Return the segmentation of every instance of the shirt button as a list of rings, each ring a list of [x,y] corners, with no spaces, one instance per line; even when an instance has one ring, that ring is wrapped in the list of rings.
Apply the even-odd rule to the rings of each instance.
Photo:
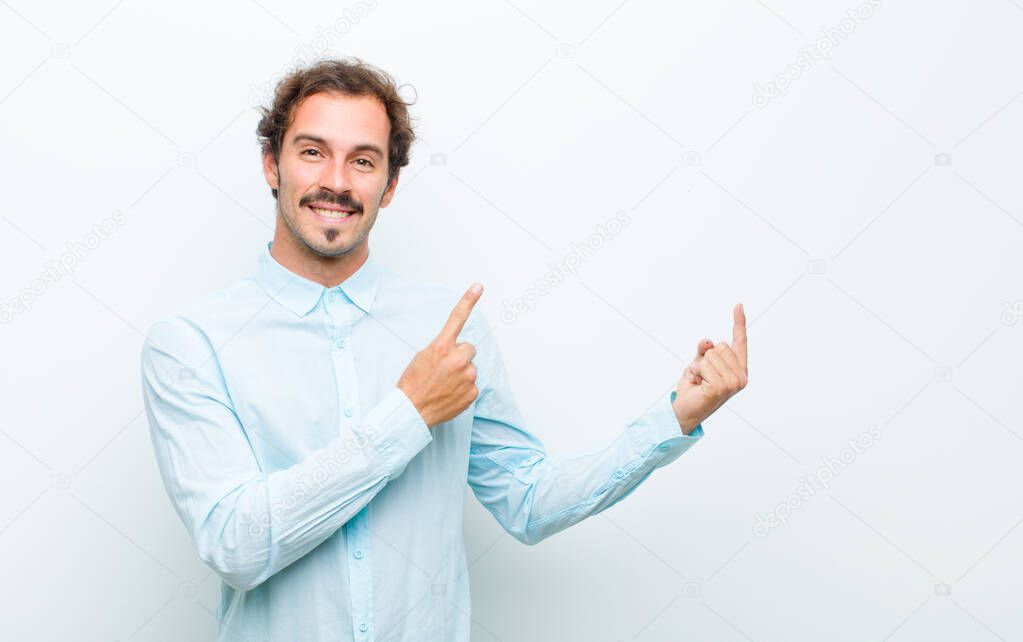
[[[360,550],[356,550],[354,553],[354,557],[357,559],[362,559],[363,557],[363,552]]]
[[[369,629],[366,623],[360,623],[359,628],[360,632],[365,632]]]
[[[344,410],[344,413],[346,417],[351,417],[353,414],[353,410],[349,408]]]
[[[664,444],[658,447],[660,451],[665,451],[669,450],[670,446],[666,444]]]
[[[336,293],[332,291],[329,291],[327,295],[327,299],[329,302],[333,302],[336,298]]]
[[[619,479],[623,478],[625,474],[623,471],[619,470],[614,473],[614,477]]]
[[[342,350],[345,346],[345,340],[342,338],[336,341],[336,344],[338,348],[342,348]]]

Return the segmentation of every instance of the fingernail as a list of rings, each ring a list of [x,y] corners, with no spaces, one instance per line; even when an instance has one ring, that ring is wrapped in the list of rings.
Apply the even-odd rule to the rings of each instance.
[[[483,289],[481,284],[477,283],[471,286],[470,291],[474,294],[479,294],[482,290]]]

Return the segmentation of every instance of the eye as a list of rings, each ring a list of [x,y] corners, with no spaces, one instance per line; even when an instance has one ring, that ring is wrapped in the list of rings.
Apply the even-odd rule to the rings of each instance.
[[[356,159],[357,163],[361,162],[365,162],[366,164],[362,166],[371,168],[375,166],[373,164],[369,159],[363,158]]]
[[[309,149],[302,150],[299,155],[303,155],[308,152],[312,152],[315,154],[319,154],[318,150],[314,148],[307,148]]]

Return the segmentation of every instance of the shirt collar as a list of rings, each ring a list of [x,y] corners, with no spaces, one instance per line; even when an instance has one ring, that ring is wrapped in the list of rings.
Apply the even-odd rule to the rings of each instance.
[[[342,283],[334,288],[327,288],[320,284],[292,272],[279,263],[270,253],[273,241],[269,241],[260,253],[254,278],[270,297],[276,300],[298,316],[305,316],[317,305],[325,290],[339,289],[361,309],[368,314],[374,302],[380,279],[380,271],[371,252],[362,266]]]

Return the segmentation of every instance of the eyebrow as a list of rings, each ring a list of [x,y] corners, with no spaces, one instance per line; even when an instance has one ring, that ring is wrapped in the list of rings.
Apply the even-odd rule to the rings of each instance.
[[[299,133],[292,140],[293,144],[297,144],[300,140],[307,140],[321,145],[328,146],[327,140],[314,135]],[[384,152],[379,146],[371,143],[361,143],[354,148],[353,152],[367,151],[375,153],[380,157],[384,157]]]

